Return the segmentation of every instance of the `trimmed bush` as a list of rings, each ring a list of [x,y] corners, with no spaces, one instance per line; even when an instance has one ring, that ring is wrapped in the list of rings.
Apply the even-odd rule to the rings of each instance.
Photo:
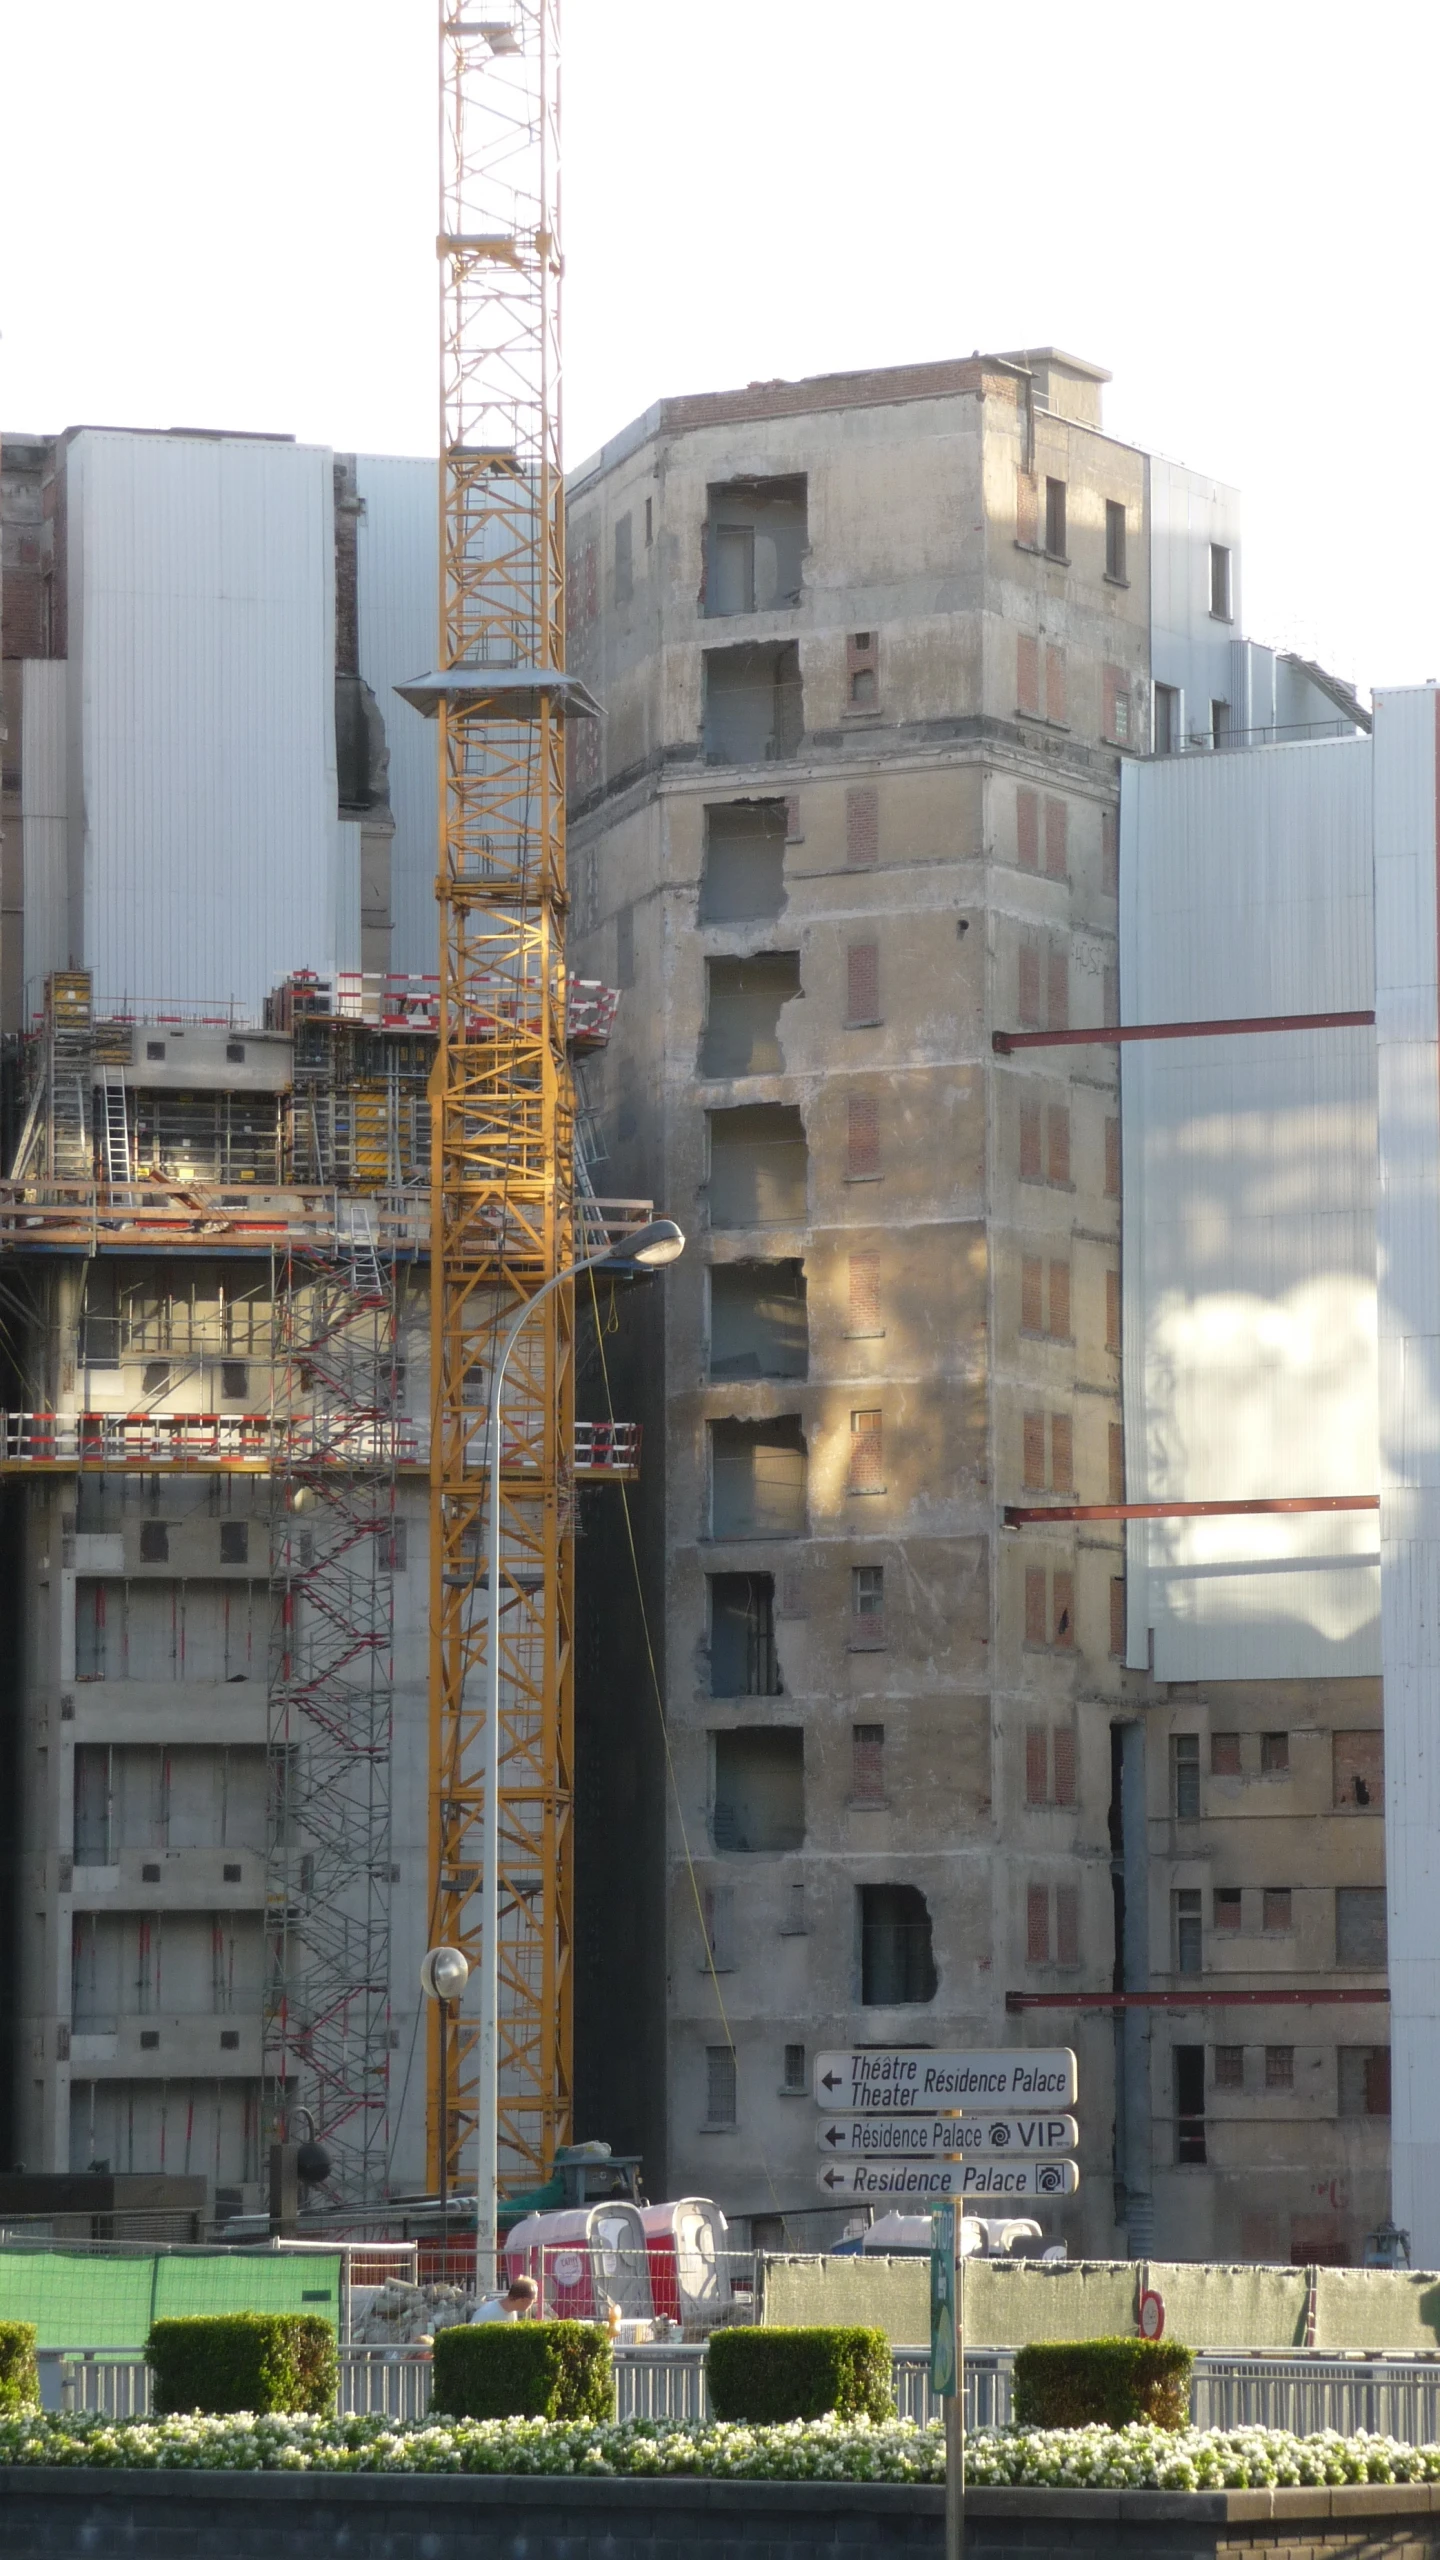
[[[155,2414],[333,2414],[338,2382],[336,2332],[332,2323],[314,2314],[239,2314],[167,2318],[154,2321],[144,2351],[154,2377]]]
[[[431,2414],[478,2419],[521,2417],[605,2423],[615,2419],[615,2395],[611,2346],[608,2332],[592,2324],[569,2320],[528,2320],[442,2328],[435,2335]]]
[[[894,2416],[890,2344],[884,2330],[857,2326],[724,2328],[712,2333],[707,2354],[710,2404],[717,2420],[777,2423],[835,2415],[843,2419],[865,2417],[878,2422]]]
[[[0,2413],[22,2413],[40,2408],[39,2376],[35,2350],[37,2333],[35,2324],[0,2320]]]
[[[1022,2428],[1043,2429],[1102,2425],[1119,2428],[1140,2422],[1178,2431],[1189,2426],[1189,2385],[1194,2352],[1179,2342],[1136,2338],[1104,2338],[1089,2341],[1036,2343],[1019,2349],[1014,2362],[1014,2423]]]

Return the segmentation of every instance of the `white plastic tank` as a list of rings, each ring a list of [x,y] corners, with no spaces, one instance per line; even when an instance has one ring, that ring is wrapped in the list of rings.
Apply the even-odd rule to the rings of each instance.
[[[653,2311],[647,2238],[639,2209],[624,2200],[607,2200],[574,2209],[533,2214],[513,2227],[504,2245],[503,2260],[506,2277],[529,2275],[539,2287],[538,2313],[541,2317],[604,2320],[612,2303],[624,2320],[649,2319]]]

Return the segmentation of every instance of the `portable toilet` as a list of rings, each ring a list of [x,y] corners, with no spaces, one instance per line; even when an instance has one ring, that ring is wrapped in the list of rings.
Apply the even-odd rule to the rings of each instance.
[[[707,2199],[688,2198],[675,2202],[641,2207],[640,2214],[649,2254],[651,2290],[656,2314],[667,2316],[684,2330],[708,2330],[729,2315],[733,2293],[726,2253],[728,2227],[722,2211]]]
[[[612,2303],[624,2320],[647,2319],[653,2314],[647,2239],[638,2207],[615,2198],[578,2208],[532,2214],[514,2226],[504,2244],[503,2263],[507,2279],[528,2274],[539,2287],[538,2313],[545,2317],[603,2321]]]

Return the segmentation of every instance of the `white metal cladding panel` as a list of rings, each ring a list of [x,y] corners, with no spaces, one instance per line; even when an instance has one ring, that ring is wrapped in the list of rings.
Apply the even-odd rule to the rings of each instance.
[[[435,888],[437,857],[437,726],[400,701],[393,688],[436,664],[438,609],[438,474],[433,460],[358,456],[357,487],[365,507],[358,526],[359,666],[379,705],[390,753],[389,785],[395,829],[391,855],[392,969],[427,976],[437,970],[438,934]]]
[[[1411,2232],[1413,2264],[1440,2264],[1440,1711],[1440,1039],[1437,1034],[1437,869],[1440,865],[1437,759],[1440,755],[1440,696],[1428,689],[1378,694],[1375,707],[1374,798],[1380,1181],[1377,1246],[1380,1298],[1380,1463],[1388,1910],[1392,2053],[1392,2213]]]
[[[66,711],[67,669],[64,661],[28,661],[23,664],[21,704],[24,1001],[27,1017],[42,1008],[46,974],[66,966],[68,954],[66,855]]]
[[[69,815],[83,831],[85,953],[102,1004],[130,994],[237,999],[251,1009],[292,968],[334,969],[335,839],[333,476],[328,451],[261,440],[197,439],[85,431],[68,449],[72,741],[79,739],[82,798]]]
[[[1377,1482],[1374,1239],[1374,1047],[1367,1029],[1131,1045],[1122,1052],[1127,1497],[1155,1502],[1375,1491]],[[1370,743],[1362,738],[1127,766],[1122,803],[1122,1010],[1125,1021],[1205,1019],[1367,1008],[1371,1002]],[[1379,1670],[1377,1532],[1372,1513],[1134,1523],[1128,1533],[1128,1660],[1143,1666],[1153,1630],[1156,1675],[1171,1679],[1341,1676]]]

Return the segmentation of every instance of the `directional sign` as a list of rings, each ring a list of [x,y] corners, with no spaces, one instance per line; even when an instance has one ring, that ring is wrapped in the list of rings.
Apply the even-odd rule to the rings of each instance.
[[[947,2162],[919,2159],[825,2164],[819,2172],[819,2184],[824,2194],[871,2199],[910,2197],[920,2203],[933,2198],[962,2198],[975,2203],[1023,2198],[1054,2198],[1075,2193],[1080,2177],[1073,2161],[988,2159]]]
[[[948,2108],[973,2112],[1013,2113],[1062,2109],[1074,2103],[1077,2095],[1076,2058],[1070,2049],[1018,2049],[974,2052],[876,2048],[865,2050],[821,2053],[815,2058],[813,2086],[816,2102],[832,2114],[914,2112],[929,2114]]]
[[[1078,2147],[1078,2130],[1074,2116],[1064,2114],[1038,2117],[960,2116],[919,2117],[912,2115],[823,2117],[816,2127],[817,2149],[833,2158],[947,2158],[1009,2155],[1022,2158],[1063,2154]]]

